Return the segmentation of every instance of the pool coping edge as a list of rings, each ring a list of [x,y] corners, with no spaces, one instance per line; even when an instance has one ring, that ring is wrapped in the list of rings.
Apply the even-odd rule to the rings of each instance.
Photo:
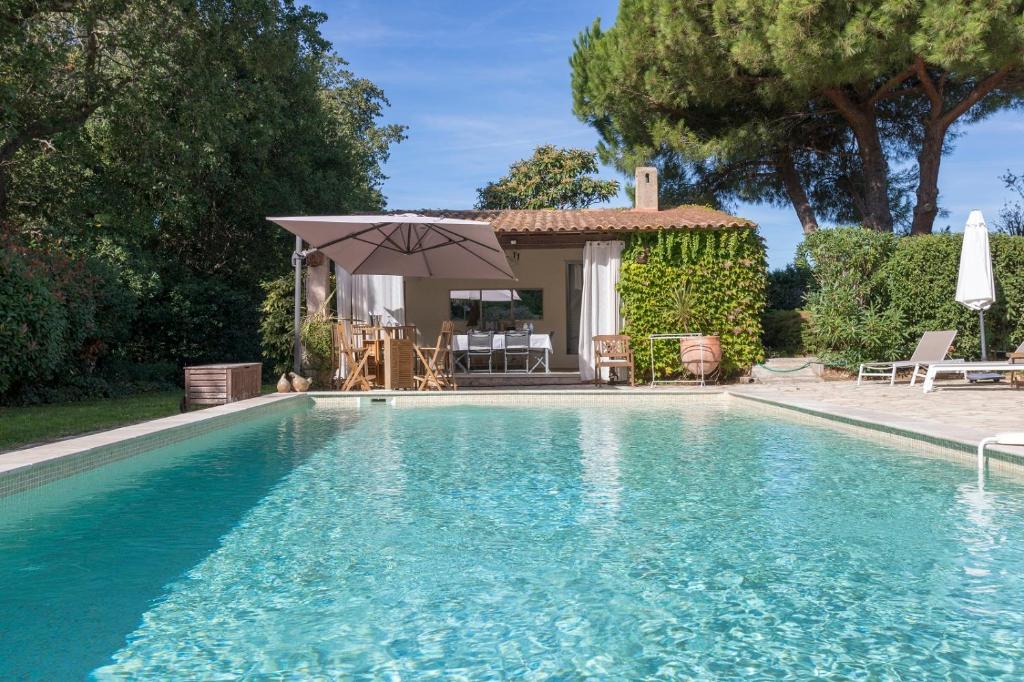
[[[268,394],[254,398],[0,454],[0,497],[4,497],[144,452],[169,445],[257,417],[313,404],[349,402],[361,407],[367,401],[395,404],[502,404],[533,403],[542,395],[546,401],[576,405],[613,398],[630,402],[636,396],[698,399],[712,396],[751,402],[764,407],[810,418],[819,424],[854,428],[871,441],[880,436],[895,443],[908,440],[938,449],[960,462],[967,455],[974,457],[980,436],[972,434],[973,439],[953,436],[931,423],[901,417],[895,420],[877,413],[787,397],[757,395],[736,387],[653,388],[605,389],[517,389],[426,393],[402,391],[376,391],[369,393],[310,392],[306,393]],[[989,459],[997,468],[1024,475],[1024,450],[991,447]]]
[[[972,432],[970,437],[960,437],[944,432],[942,427],[933,423],[901,417],[894,419],[878,413],[855,408],[834,406],[827,403],[788,398],[768,397],[745,392],[741,389],[726,391],[730,397],[811,417],[817,421],[852,427],[868,438],[868,432],[895,442],[910,440],[938,449],[960,461],[966,456],[975,462],[978,445],[981,439],[990,434],[978,435]],[[990,464],[996,460],[1000,469],[1019,475],[1024,475],[1024,449],[1001,446],[990,446],[986,450]]]
[[[147,421],[0,454],[0,497],[5,497],[151,450],[166,446],[280,410],[296,409],[310,400],[302,394],[271,394],[241,401]]]

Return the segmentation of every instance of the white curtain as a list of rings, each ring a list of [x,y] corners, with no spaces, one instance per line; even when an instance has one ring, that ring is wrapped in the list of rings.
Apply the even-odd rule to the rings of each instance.
[[[402,276],[378,275],[352,275],[335,264],[337,287],[337,306],[339,318],[353,318],[368,322],[370,315],[380,315],[383,325],[405,324],[404,284]]]
[[[579,336],[579,365],[581,380],[589,381],[594,379],[595,373],[593,354],[593,336],[603,334],[617,334],[621,332],[620,299],[616,287],[619,280],[621,259],[624,243],[620,241],[594,241],[584,244],[583,284]]]

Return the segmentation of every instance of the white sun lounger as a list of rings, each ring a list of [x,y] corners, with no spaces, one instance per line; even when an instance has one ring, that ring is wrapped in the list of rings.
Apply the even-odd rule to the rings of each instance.
[[[1024,373],[1024,342],[1010,356],[1011,360],[1004,360],[969,362],[957,362],[953,361],[930,364],[924,379],[923,389],[925,393],[933,391],[935,378],[940,373],[962,373],[966,379],[969,372],[1019,372]]]
[[[935,363],[942,362],[948,353],[957,334],[956,330],[929,331],[923,334],[914,352],[909,360],[892,362],[866,363],[860,365],[857,382],[858,387],[864,377],[884,377],[889,379],[890,385],[894,384],[897,371],[901,369],[913,369],[913,374],[911,380],[911,387],[915,384],[919,375],[923,376],[921,370]],[[953,359],[949,362],[958,362]]]

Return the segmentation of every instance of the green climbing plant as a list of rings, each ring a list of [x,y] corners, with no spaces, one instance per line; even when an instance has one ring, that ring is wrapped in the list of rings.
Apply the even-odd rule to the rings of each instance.
[[[723,371],[726,376],[736,376],[763,359],[761,316],[765,306],[767,272],[764,245],[756,231],[748,228],[727,228],[712,230],[664,231],[631,235],[623,253],[619,286],[626,333],[632,337],[638,351],[649,334],[687,331],[720,336],[723,352]],[[637,372],[649,376],[652,371],[662,378],[679,372],[679,350],[676,344],[665,343],[656,345],[653,368],[647,352],[636,353]]]

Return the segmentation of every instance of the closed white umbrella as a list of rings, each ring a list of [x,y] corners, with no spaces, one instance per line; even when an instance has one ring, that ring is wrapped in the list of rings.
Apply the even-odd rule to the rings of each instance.
[[[988,230],[981,211],[975,210],[970,213],[965,228],[960,260],[955,300],[970,309],[978,311],[980,323],[981,356],[983,360],[987,358],[984,321],[984,311],[990,308],[996,299]]]
[[[441,278],[497,279],[504,280],[515,279],[512,270],[491,226],[484,222],[430,217],[413,214],[400,215],[275,217],[267,218],[300,237],[311,247],[308,251],[319,250],[350,274],[370,274]]]

